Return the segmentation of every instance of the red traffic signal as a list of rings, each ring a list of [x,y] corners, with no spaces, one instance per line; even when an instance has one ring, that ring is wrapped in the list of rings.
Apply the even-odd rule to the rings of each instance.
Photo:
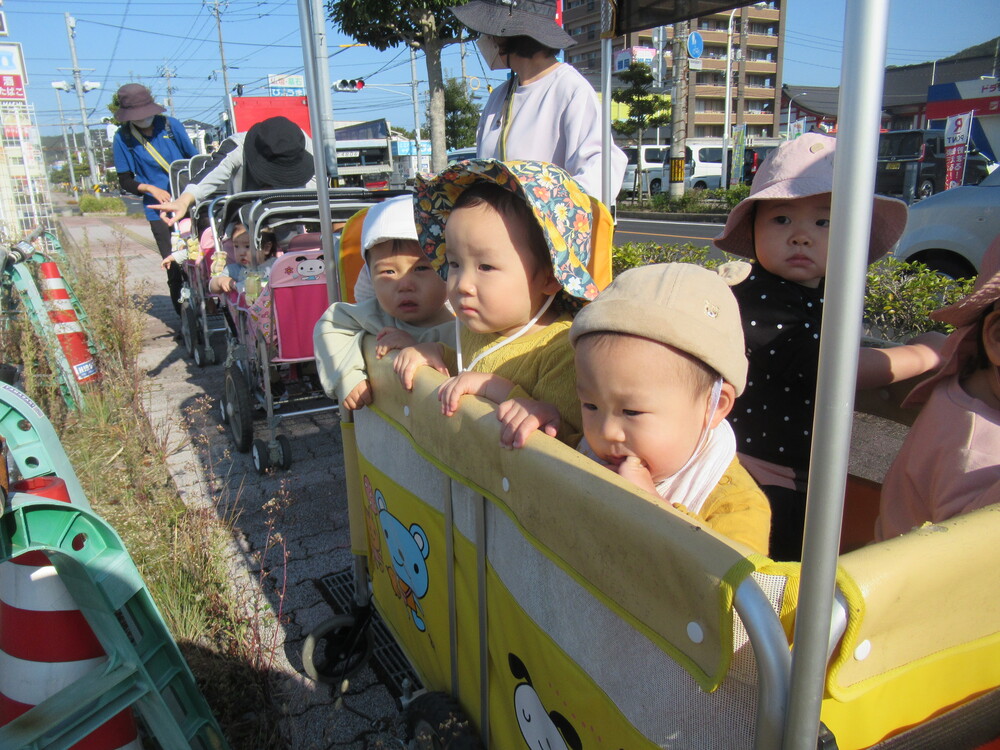
[[[366,83],[361,79],[341,79],[335,83],[334,88],[338,91],[355,93],[363,89]]]

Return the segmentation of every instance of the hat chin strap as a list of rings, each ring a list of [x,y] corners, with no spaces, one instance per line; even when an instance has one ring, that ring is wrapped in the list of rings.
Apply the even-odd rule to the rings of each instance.
[[[467,367],[463,367],[463,359],[460,335],[460,323],[457,316],[455,320],[456,332],[456,351],[458,372],[462,373],[470,370],[484,358],[527,333],[538,321],[551,305],[556,295],[549,295],[537,313],[520,329],[510,336],[492,345],[475,357]]]

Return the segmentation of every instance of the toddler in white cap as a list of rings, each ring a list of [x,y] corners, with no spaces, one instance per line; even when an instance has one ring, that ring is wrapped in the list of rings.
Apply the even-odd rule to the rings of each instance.
[[[576,316],[569,334],[575,350],[577,390],[581,406],[584,437],[579,449],[640,488],[659,496],[673,507],[701,520],[710,528],[763,554],[767,554],[771,511],[766,497],[737,459],[734,433],[726,418],[746,383],[747,364],[739,310],[728,282],[746,275],[746,263],[728,264],[717,273],[695,265],[675,263],[646,266],[625,271]]]
[[[357,303],[334,303],[319,320],[314,331],[314,342],[317,368],[324,391],[348,409],[355,410],[373,402],[362,350],[362,339],[366,333],[378,336],[377,356],[382,356],[389,351],[422,342],[439,342],[454,343],[453,315],[446,306],[446,285],[418,244],[411,195],[404,195],[386,200],[371,207],[365,216],[361,235],[362,253],[374,287],[374,296]]]

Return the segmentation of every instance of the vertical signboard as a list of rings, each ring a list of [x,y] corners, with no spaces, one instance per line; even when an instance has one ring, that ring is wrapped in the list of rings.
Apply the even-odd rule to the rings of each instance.
[[[0,45],[0,101],[26,101],[25,88],[27,81],[21,45],[14,42],[5,42]]]
[[[964,114],[954,115],[947,118],[945,134],[946,171],[945,190],[963,185],[966,162],[967,149],[974,111]]]

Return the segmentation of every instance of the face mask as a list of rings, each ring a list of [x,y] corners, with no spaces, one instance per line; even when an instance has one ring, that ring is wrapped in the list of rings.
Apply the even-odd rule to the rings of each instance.
[[[151,127],[154,121],[154,117],[150,117],[141,120],[137,120],[133,121],[136,126],[141,129],[145,129]]]
[[[495,37],[485,35],[481,35],[477,40],[476,44],[485,62],[491,70],[497,70],[509,68],[509,64],[504,61]]]

